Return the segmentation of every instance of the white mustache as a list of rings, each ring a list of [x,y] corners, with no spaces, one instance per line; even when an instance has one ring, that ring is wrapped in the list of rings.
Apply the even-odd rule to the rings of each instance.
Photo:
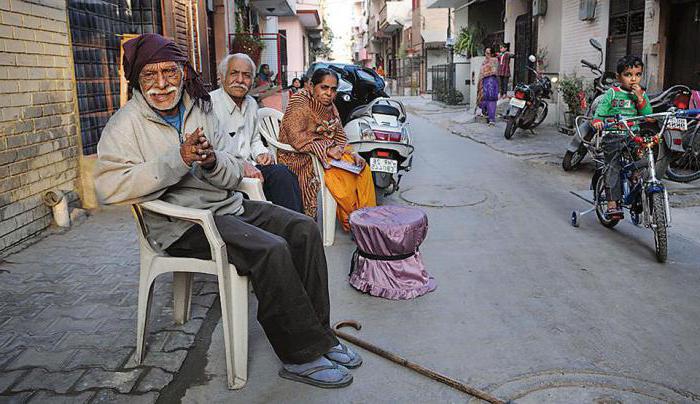
[[[154,95],[166,95],[175,92],[176,92],[180,89],[178,87],[170,85],[163,90],[155,89],[151,89],[147,91],[147,95],[151,96]]]
[[[250,90],[249,89],[249,87],[244,84],[240,84],[236,83],[237,84],[233,84],[229,87],[236,88],[240,88],[246,91]]]

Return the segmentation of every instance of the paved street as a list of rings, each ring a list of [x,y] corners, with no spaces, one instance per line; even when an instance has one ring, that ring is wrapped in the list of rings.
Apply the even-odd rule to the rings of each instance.
[[[569,191],[586,190],[590,169],[565,174],[555,162],[569,138],[544,128],[536,137],[516,135],[509,145],[503,143],[502,127],[489,128],[456,109],[445,109],[416,98],[407,100],[416,151],[413,170],[404,176],[401,192],[386,199],[384,203],[411,204],[427,211],[430,225],[428,238],[421,248],[427,268],[438,282],[437,290],[416,300],[395,302],[364,295],[350,287],[346,280],[353,243],[339,229],[335,245],[326,249],[329,265],[333,321],[356,318],[364,327],[357,335],[386,349],[496,395],[523,403],[557,402],[578,403],[692,402],[700,400],[700,256],[700,210],[694,202],[696,188],[679,186],[674,202],[668,264],[658,264],[654,258],[652,233],[625,222],[612,231],[601,227],[590,214],[577,230],[569,225],[570,210],[587,207]],[[278,378],[279,364],[255,319],[255,299],[251,298],[248,386],[239,391],[226,390],[222,335],[214,283],[210,277],[198,277],[193,320],[179,328],[172,324],[169,279],[158,282],[148,357],[144,366],[133,365],[138,257],[133,221],[127,208],[102,210],[68,232],[52,235],[0,264],[0,402],[93,401],[214,403],[223,402],[465,402],[471,398],[362,350],[365,361],[349,388],[326,391]]]

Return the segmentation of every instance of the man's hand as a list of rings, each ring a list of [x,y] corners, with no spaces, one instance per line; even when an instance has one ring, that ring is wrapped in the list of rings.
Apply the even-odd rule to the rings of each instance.
[[[592,125],[597,131],[601,131],[603,128],[604,124],[603,122],[598,120],[593,122]]]
[[[351,156],[353,157],[354,163],[355,165],[360,167],[364,169],[366,162],[360,155],[356,153],[352,153]]]
[[[244,161],[244,177],[249,178],[257,178],[262,182],[264,182],[264,178],[260,170],[258,169],[250,163],[246,161]]]
[[[267,165],[274,164],[275,160],[271,153],[260,153],[256,158],[256,163],[264,166]]]
[[[343,148],[340,146],[334,146],[327,149],[327,155],[332,158],[336,160],[338,160],[342,159],[343,152]]]
[[[215,162],[215,156],[210,144],[202,132],[200,127],[192,133],[186,134],[183,142],[180,147],[180,154],[185,164],[191,167],[194,162],[203,162],[211,159],[210,155],[214,156],[213,158]]]

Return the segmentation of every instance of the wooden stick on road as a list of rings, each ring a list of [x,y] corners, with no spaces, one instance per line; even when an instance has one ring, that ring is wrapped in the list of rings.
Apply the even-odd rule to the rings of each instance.
[[[339,321],[334,325],[333,330],[337,336],[362,348],[400,365],[408,368],[422,375],[430,378],[446,385],[452,388],[468,394],[493,404],[504,404],[508,403],[486,392],[467,385],[459,381],[443,375],[430,369],[409,361],[402,357],[371,344],[345,332],[339,331],[340,328],[348,326],[357,330],[361,330],[361,325],[358,321],[352,320]]]

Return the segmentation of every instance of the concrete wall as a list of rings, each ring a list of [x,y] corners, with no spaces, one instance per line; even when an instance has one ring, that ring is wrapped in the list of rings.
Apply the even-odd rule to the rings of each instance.
[[[546,49],[548,55],[546,61],[547,65],[545,71],[555,73],[560,72],[560,60],[562,44],[562,37],[561,33],[562,29],[561,21],[562,17],[562,4],[558,1],[549,1],[546,15],[542,17],[538,17],[538,49]],[[513,49],[514,42],[511,42],[511,49]]]
[[[609,0],[598,0],[594,21],[580,21],[578,17],[579,7],[579,0],[563,0],[562,7],[562,32],[561,39],[562,47],[560,63],[560,72],[565,73],[576,72],[580,75],[591,78],[593,77],[589,69],[581,66],[580,59],[586,59],[596,65],[599,61],[599,54],[588,42],[590,38],[595,38],[603,45],[604,51],[608,32],[609,12]]]
[[[504,41],[511,43],[511,51],[515,51],[515,25],[517,17],[523,14],[527,13],[527,6],[525,0],[510,0],[506,2],[504,34]]]
[[[77,191],[78,141],[75,108],[75,95],[65,2],[58,0],[43,1],[39,4],[16,0],[0,1],[0,47],[3,51],[0,59],[0,256],[48,227],[52,220],[49,209],[42,203],[42,195],[48,190]]]
[[[279,17],[278,26],[280,30],[286,30],[287,38],[287,66],[288,76],[290,79],[301,76],[301,73],[305,71],[304,60],[303,49],[307,49],[308,53],[308,45],[304,48],[305,37],[303,27],[299,20],[295,15],[290,17]]]

